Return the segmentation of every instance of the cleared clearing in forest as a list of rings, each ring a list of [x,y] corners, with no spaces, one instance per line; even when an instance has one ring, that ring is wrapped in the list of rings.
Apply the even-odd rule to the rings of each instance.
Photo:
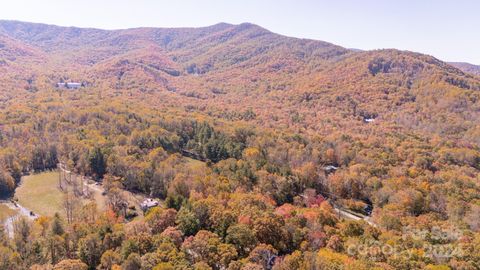
[[[56,212],[63,216],[65,213],[63,206],[64,194],[58,187],[59,171],[52,171],[50,172],[44,172],[23,177],[21,184],[16,190],[15,197],[22,206],[29,209],[38,215],[45,216],[53,216]],[[93,197],[97,202],[98,208],[101,209],[105,207],[105,196],[102,196],[100,191],[93,189],[92,192]]]

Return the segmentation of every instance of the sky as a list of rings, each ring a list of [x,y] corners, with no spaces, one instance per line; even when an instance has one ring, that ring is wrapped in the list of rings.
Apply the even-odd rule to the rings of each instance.
[[[3,0],[0,12],[0,19],[15,20],[53,24],[64,26],[91,27],[106,29],[116,29],[148,26],[153,27],[195,27],[206,26],[222,22],[237,24],[247,22],[259,25],[273,32],[289,36],[327,41],[348,48],[353,48],[366,50],[388,48],[394,48],[430,54],[444,61],[461,61],[480,65],[480,1],[476,0],[297,0],[170,0],[28,0]]]

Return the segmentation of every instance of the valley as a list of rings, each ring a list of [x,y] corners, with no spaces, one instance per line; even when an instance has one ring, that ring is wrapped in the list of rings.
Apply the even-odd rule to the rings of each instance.
[[[116,30],[70,27],[12,21],[0,21],[0,193],[25,208],[12,206],[10,201],[0,204],[0,219],[7,227],[0,234],[0,269],[53,269],[62,263],[76,265],[74,269],[276,269],[453,269],[478,269],[480,261],[480,78],[472,66],[445,62],[425,54],[391,49],[365,51],[348,49],[328,42],[282,36],[254,24],[220,24],[196,28],[137,28]],[[462,251],[451,255],[430,252],[437,249]],[[142,210],[143,202],[152,204]]]

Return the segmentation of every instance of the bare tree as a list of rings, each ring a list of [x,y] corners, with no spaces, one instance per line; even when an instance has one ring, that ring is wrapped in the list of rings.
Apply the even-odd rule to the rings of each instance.
[[[74,220],[75,214],[75,212],[79,205],[79,201],[77,197],[71,192],[67,190],[65,193],[63,201],[63,206],[66,214],[67,222],[71,224]]]
[[[126,211],[128,204],[123,191],[120,189],[116,187],[110,189],[107,195],[108,197],[108,201],[107,199],[108,204],[111,208],[117,215],[121,215],[125,216],[126,215]]]

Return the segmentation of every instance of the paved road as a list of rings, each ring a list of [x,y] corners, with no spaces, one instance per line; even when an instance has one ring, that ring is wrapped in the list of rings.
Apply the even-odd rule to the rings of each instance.
[[[139,209],[141,209],[140,204],[142,202],[147,198],[145,195],[135,194],[129,191],[125,190],[122,189],[123,194],[125,195],[129,204],[134,205]],[[101,194],[105,194],[105,188],[104,188],[102,183],[99,183],[95,181],[91,178],[86,176],[75,174],[77,177],[81,177],[87,180],[87,185],[88,189],[97,191]],[[74,174],[72,171],[68,170],[66,165],[62,163],[58,163],[58,168],[65,173],[69,174],[73,173]]]
[[[355,220],[362,220],[366,222],[370,225],[376,227],[377,225],[371,221],[371,217],[367,216],[355,215],[342,209],[338,207],[334,206],[334,211],[344,218]]]
[[[351,213],[344,210],[336,205],[333,205],[334,211],[338,213],[341,216],[348,219],[357,220],[363,220],[372,226],[376,227],[376,223],[375,225],[371,220],[371,218],[367,216],[355,215]],[[105,191],[102,185],[99,186],[94,184],[88,184],[88,187],[102,193]],[[59,162],[58,167],[58,168],[66,173],[71,173],[71,171],[67,170],[66,166],[64,164],[60,163]],[[138,205],[141,202],[137,202]],[[133,195],[131,197],[135,198]]]
[[[2,203],[11,209],[17,211],[17,214],[11,217],[7,218],[4,224],[5,229],[8,234],[10,238],[13,238],[14,232],[14,222],[19,218],[23,216],[31,220],[35,220],[38,216],[34,214],[32,216],[30,210],[24,207],[17,203],[13,204],[11,201],[7,201]]]

